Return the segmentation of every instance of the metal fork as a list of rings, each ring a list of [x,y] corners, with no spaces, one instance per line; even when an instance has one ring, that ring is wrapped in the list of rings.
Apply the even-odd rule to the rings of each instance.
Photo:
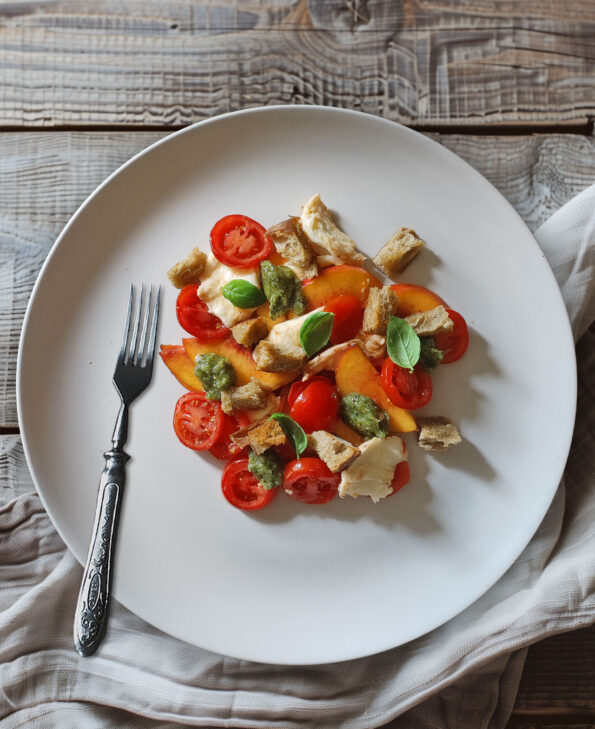
[[[119,510],[125,483],[125,464],[129,457],[123,450],[127,438],[129,405],[151,382],[159,308],[160,288],[154,293],[151,286],[146,297],[142,285],[137,307],[134,306],[135,292],[131,285],[124,335],[113,378],[113,382],[121,400],[121,404],[112,439],[112,448],[104,454],[106,462],[100,481],[94,525],[86,564],[76,607],[74,626],[74,642],[77,650],[83,657],[93,654],[104,636],[108,617],[111,578],[112,556],[116,538]],[[133,308],[136,312],[133,323]]]

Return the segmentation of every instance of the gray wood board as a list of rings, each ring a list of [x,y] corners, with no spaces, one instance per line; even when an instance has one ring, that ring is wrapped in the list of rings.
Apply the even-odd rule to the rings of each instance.
[[[15,381],[17,352],[21,326],[31,290],[41,266],[53,242],[74,211],[103,179],[134,154],[165,135],[161,133],[135,132],[44,132],[0,134],[0,426],[17,425]],[[435,135],[433,136],[465,159],[487,177],[509,200],[533,230],[567,200],[595,180],[595,139],[577,135],[546,135],[499,137]]]
[[[595,113],[595,4],[589,0],[568,0],[563,3],[503,0],[251,0],[244,2],[229,0],[161,2],[142,0],[52,1],[0,3],[0,126],[183,125],[215,114],[258,105],[296,103],[321,104],[358,109],[429,128],[447,124],[483,125],[490,124],[586,123]]]

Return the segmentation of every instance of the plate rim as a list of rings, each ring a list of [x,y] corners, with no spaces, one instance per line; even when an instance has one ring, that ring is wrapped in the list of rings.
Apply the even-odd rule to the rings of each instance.
[[[333,114],[363,118],[391,127],[396,127],[406,134],[423,138],[424,142],[473,175],[479,185],[497,195],[513,214],[524,230],[528,245],[533,245],[537,257],[541,259],[546,276],[550,277],[550,295],[557,300],[557,307],[562,313],[567,340],[564,347],[569,357],[569,366],[572,370],[571,400],[568,404],[569,425],[562,451],[566,455],[556,473],[555,487],[543,502],[543,508],[535,511],[529,527],[523,532],[524,536],[509,551],[502,570],[483,581],[478,581],[479,586],[463,607],[458,607],[449,613],[438,623],[411,636],[408,640],[383,647],[375,647],[366,653],[345,651],[330,658],[318,658],[307,663],[289,660],[276,662],[280,665],[292,666],[329,664],[361,658],[404,645],[442,626],[467,609],[496,584],[520,556],[535,534],[550,507],[565,469],[575,425],[577,402],[577,384],[576,355],[570,321],[562,293],[547,259],[532,232],[514,207],[488,179],[460,156],[439,142],[416,130],[386,118],[357,110],[319,105],[281,104],[255,107],[227,112],[197,122],[166,135],[136,153],[113,171],[89,194],[70,217],[52,245],[38,274],[29,299],[21,330],[17,355],[16,392],[17,413],[23,450],[35,489],[54,527],[74,557],[82,564],[86,558],[86,549],[82,561],[77,555],[70,541],[63,532],[45,498],[32,464],[32,456],[23,414],[23,353],[30,321],[42,280],[58,248],[82,213],[114,179],[141,158],[167,142],[197,129],[232,117],[275,112]],[[268,661],[249,655],[231,655],[235,658],[263,663]],[[173,637],[193,645],[186,636],[176,633],[168,628],[165,632]],[[218,653],[218,648],[204,644],[199,647]],[[134,611],[133,612],[148,623],[155,625]]]

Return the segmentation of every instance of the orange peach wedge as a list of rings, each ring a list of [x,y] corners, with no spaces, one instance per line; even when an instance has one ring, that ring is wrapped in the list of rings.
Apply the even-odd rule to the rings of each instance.
[[[425,287],[409,284],[393,284],[391,287],[398,297],[396,316],[403,318],[415,313],[427,311],[441,305],[445,305],[445,302],[433,292]]]
[[[200,382],[194,373],[194,362],[189,358],[183,345],[161,345],[160,350],[160,355],[165,364],[180,383],[187,389],[191,391],[199,391],[203,389]]]
[[[367,299],[369,288],[381,286],[381,282],[361,267],[350,265],[337,265],[325,269],[315,278],[305,283],[302,290],[308,303],[308,309],[312,310],[325,305],[331,298],[341,295],[348,294],[355,295],[363,305]]]
[[[336,371],[336,384],[342,396],[355,392],[362,394],[374,400],[378,406],[387,412],[389,416],[389,426],[391,431],[400,433],[416,431],[416,425],[415,420],[409,412],[393,404],[384,391],[380,376],[367,357],[357,345],[345,350],[339,361]]]

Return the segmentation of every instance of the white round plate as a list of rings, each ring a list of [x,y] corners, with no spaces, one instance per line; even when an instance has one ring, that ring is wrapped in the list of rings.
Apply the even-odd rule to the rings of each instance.
[[[151,387],[132,406],[128,470],[115,567],[114,596],[139,616],[172,635],[222,654],[278,664],[312,664],[356,658],[394,647],[432,630],[471,604],[504,573],[534,534],[555,492],[569,449],[575,409],[575,363],[569,324],[559,290],[539,247],[515,211],[484,178],[444,147],[397,124],[359,113],[321,107],[270,107],[225,115],[173,134],[134,158],[102,184],[73,217],[54,246],[34,290],[26,318],[19,357],[18,402],[25,450],[37,489],[62,538],[81,562],[86,557],[99,479],[119,403],[112,383],[130,282],[163,284],[160,343],[179,343],[184,335],[175,318],[176,291],[167,283],[166,270],[196,245],[207,250],[211,225],[226,213],[244,213],[269,226],[294,213],[316,191],[337,214],[341,225],[370,257],[401,225],[415,228],[429,247],[407,270],[401,280],[431,287],[467,319],[471,331],[469,351],[459,363],[439,367],[434,378],[434,399],[424,412],[449,416],[461,429],[465,443],[443,454],[424,454],[408,435],[412,481],[401,493],[376,505],[365,499],[337,499],[325,507],[308,507],[280,494],[268,508],[249,515],[231,507],[220,494],[220,463],[183,448],[172,430],[172,413],[182,388],[158,358]]]

